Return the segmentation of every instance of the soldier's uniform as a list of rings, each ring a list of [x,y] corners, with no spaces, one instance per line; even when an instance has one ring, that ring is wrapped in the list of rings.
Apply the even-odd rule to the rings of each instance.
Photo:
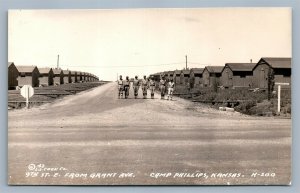
[[[165,79],[161,79],[160,82],[160,87],[161,95],[161,99],[164,99],[166,90],[166,85],[167,83]]]
[[[173,93],[174,91],[175,83],[173,81],[169,81],[171,82],[168,82],[168,97],[167,95],[168,100],[171,99],[172,100]]]
[[[123,85],[123,81],[121,77],[117,82],[118,84],[118,98],[121,98],[123,95],[123,88],[124,90]]]
[[[147,91],[148,85],[148,81],[145,76],[144,78],[141,82],[143,94],[143,97],[144,99],[147,98]]]
[[[140,82],[137,78],[137,76],[133,81],[133,85],[134,95],[136,99],[138,95],[139,85],[140,87]]]
[[[124,93],[126,99],[127,99],[129,95],[130,83],[129,79],[130,78],[126,77],[126,80],[123,81]]]
[[[149,82],[149,86],[151,94],[151,98],[154,99],[154,97],[155,85],[156,85],[154,80],[151,78]]]

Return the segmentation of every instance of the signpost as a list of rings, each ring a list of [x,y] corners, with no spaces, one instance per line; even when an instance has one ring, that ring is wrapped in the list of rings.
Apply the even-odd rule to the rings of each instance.
[[[26,99],[26,108],[29,108],[29,98],[33,96],[34,94],[34,90],[32,86],[30,85],[24,85],[21,89],[20,91],[22,96]]]
[[[277,83],[279,82],[275,83],[275,85],[278,85],[278,108],[277,109],[278,113],[280,113],[280,109],[281,101],[280,102],[281,98],[281,85],[286,85],[287,86],[290,84],[288,83]]]

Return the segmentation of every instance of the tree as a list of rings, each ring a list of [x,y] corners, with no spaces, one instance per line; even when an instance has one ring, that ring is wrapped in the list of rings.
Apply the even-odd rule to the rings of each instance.
[[[275,81],[274,74],[274,70],[270,68],[268,72],[268,99],[269,101],[272,97],[272,94],[274,90]]]

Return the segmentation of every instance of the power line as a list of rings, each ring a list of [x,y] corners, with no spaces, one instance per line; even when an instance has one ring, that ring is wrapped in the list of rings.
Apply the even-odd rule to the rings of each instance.
[[[185,62],[177,62],[175,63],[168,63],[164,64],[148,65],[136,65],[120,66],[88,66],[84,65],[84,66],[79,65],[75,66],[71,65],[62,65],[60,66],[71,67],[79,67],[94,68],[120,68],[135,67],[144,67],[159,66],[164,66],[171,65],[182,64]]]
[[[187,62],[190,64],[195,64],[203,66],[207,66],[212,64],[206,64],[195,62]]]

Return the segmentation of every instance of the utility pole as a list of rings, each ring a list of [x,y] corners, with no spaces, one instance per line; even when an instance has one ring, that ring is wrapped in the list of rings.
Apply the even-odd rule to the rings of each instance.
[[[185,55],[186,61],[186,71],[187,69],[187,55]]]
[[[58,54],[57,61],[57,69],[59,69],[59,56]]]

